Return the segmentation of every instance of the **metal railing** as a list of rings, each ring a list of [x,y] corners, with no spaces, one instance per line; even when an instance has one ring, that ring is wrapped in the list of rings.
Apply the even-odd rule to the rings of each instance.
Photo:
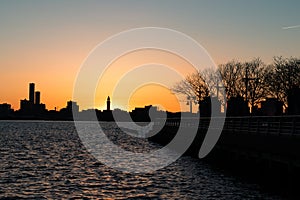
[[[262,134],[285,135],[300,135],[300,115],[296,115],[294,116],[258,116],[236,117],[226,117],[224,125],[222,130],[228,132],[237,133],[258,134]],[[199,129],[207,129],[209,125],[211,118],[200,118],[200,120],[197,118],[171,118],[166,120],[165,126],[174,127],[178,127],[180,126],[185,127],[198,126]],[[224,120],[224,118],[218,117],[213,118],[213,120]],[[155,123],[159,124],[160,122],[158,119]]]

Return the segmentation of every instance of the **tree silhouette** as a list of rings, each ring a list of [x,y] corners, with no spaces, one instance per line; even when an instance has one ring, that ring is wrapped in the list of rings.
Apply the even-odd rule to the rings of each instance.
[[[298,59],[292,57],[290,58],[284,58],[280,56],[281,57],[274,57],[274,59],[273,64],[269,65],[267,68],[265,76],[265,80],[267,87],[266,87],[268,91],[269,95],[276,98],[284,103],[284,107],[287,108],[287,98],[289,90],[295,87],[300,87],[300,67]]]
[[[245,100],[247,100],[252,108],[255,106],[257,106],[259,102],[265,98],[268,94],[267,93],[266,87],[267,85],[266,80],[264,77],[266,73],[266,66],[259,58],[255,58],[249,62],[244,63],[243,66],[242,70],[241,70],[245,86],[244,95]]]
[[[183,80],[175,84],[172,89],[174,92],[185,95],[190,99],[193,99],[195,104],[200,104],[200,101],[204,100],[207,97],[214,96],[218,96],[222,103],[224,102],[223,92],[219,92],[220,88],[219,84],[220,84],[221,81],[219,71],[212,68],[207,68],[202,71],[198,71],[194,73],[189,75]]]
[[[218,73],[221,75],[223,84],[226,92],[226,98],[229,99],[232,97],[241,97],[248,102],[251,108],[258,105],[262,100],[268,97],[274,97],[283,102],[284,102],[284,107],[287,108],[287,97],[290,90],[295,87],[300,88],[300,64],[298,59],[292,58],[274,57],[274,62],[270,65],[265,65],[260,58],[255,58],[247,62],[242,62],[233,60],[218,66],[218,70],[214,70],[209,67],[201,72],[197,72],[189,75],[183,80],[178,83],[176,83],[172,89],[174,92],[186,95],[191,98],[194,97],[196,103],[198,103],[206,97],[213,96],[218,96],[219,83],[218,82]],[[219,99],[223,104],[222,95]]]
[[[226,92],[226,98],[229,99],[232,97],[235,97],[242,96],[241,88],[243,87],[242,82],[242,71],[241,73],[242,66],[241,68],[242,64],[240,62],[233,60],[229,62],[228,62],[225,64],[223,64],[219,65],[219,70],[222,77],[223,82]]]
[[[199,71],[196,72],[187,76],[186,77],[185,79],[175,84],[172,89],[175,93],[186,95],[189,99],[193,99],[195,104],[197,104],[206,97],[209,96],[209,90],[204,79]]]
[[[228,100],[232,97],[243,97],[246,102],[247,100],[252,108],[259,103],[266,95],[265,85],[266,85],[264,76],[265,72],[265,65],[259,58],[255,58],[248,62],[244,62],[244,63],[234,60],[227,63],[219,65],[219,69],[223,80],[223,83],[226,89],[226,94]]]

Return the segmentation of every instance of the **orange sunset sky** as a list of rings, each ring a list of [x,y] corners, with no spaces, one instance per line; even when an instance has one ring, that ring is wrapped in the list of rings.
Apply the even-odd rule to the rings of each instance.
[[[272,63],[272,56],[300,57],[300,27],[299,1],[274,1],[271,6],[267,1],[202,1],[138,1],[134,0],[114,1],[13,1],[0,1],[0,24],[1,28],[0,39],[0,103],[10,103],[15,110],[19,109],[20,99],[28,98],[28,86],[31,81],[35,83],[36,90],[41,91],[41,102],[46,104],[46,108],[50,110],[56,107],[60,109],[66,106],[66,102],[72,99],[73,86],[81,65],[95,46],[114,34],[137,27],[162,27],[176,30],[190,36],[205,48],[217,65],[235,59],[243,61],[258,57],[267,63]],[[124,55],[113,62],[103,78],[99,80],[98,88],[95,95],[95,105],[90,105],[79,101],[80,109],[95,107],[101,110],[105,108],[105,100],[109,94],[112,98],[112,108],[120,108],[126,110],[131,110],[135,107],[151,104],[160,104],[160,108],[179,112],[181,104],[183,110],[188,110],[184,97],[177,98],[170,90],[171,86],[193,71],[193,67],[185,60],[168,52],[151,50],[142,50]],[[139,84],[145,80],[152,79],[162,80],[163,84],[146,84],[136,88],[134,84]]]

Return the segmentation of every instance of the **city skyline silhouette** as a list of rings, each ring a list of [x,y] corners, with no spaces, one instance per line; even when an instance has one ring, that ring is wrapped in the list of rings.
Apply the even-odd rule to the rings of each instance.
[[[27,83],[33,81],[39,84],[39,89],[44,92],[42,97],[48,109],[63,108],[67,100],[72,99],[73,84],[81,64],[93,48],[110,36],[137,27],[165,27],[182,32],[190,36],[205,47],[217,65],[225,63],[233,59],[244,61],[250,60],[254,57],[259,57],[267,64],[271,64],[273,56],[296,57],[300,54],[299,50],[298,29],[296,28],[283,30],[282,27],[291,27],[299,24],[297,16],[298,1],[273,3],[271,9],[269,3],[255,0],[250,2],[201,2],[194,1],[189,3],[181,2],[141,2],[137,3],[117,2],[87,4],[83,2],[73,2],[73,6],[56,2],[39,2],[34,4],[30,2],[22,2],[18,6],[13,2],[2,2],[0,10],[1,16],[0,24],[4,27],[0,39],[2,56],[0,60],[0,65],[2,72],[0,90],[0,103],[6,102],[12,105],[14,109],[19,109],[19,99],[27,97]],[[108,80],[120,80],[119,72],[150,61],[177,67],[183,76],[189,74],[188,64],[176,56],[161,52],[143,51],[127,55],[115,62]],[[105,100],[114,87],[107,81],[105,90],[97,92],[96,103],[99,109],[105,108]],[[150,104],[142,100],[132,102],[132,106],[128,109],[122,97],[114,98],[114,105],[122,109],[131,110],[135,107]],[[164,98],[170,101],[168,110],[179,111],[178,106],[172,95],[165,94]],[[92,106],[80,103],[81,107],[87,109]],[[166,77],[171,76],[166,73],[160,73]],[[151,88],[152,93],[157,88]],[[181,102],[182,107],[187,102]],[[147,74],[139,77],[145,78]],[[159,99],[160,95],[154,96]],[[74,16],[74,12],[79,14]],[[187,106],[186,111],[190,110]],[[175,77],[171,77],[175,81]]]

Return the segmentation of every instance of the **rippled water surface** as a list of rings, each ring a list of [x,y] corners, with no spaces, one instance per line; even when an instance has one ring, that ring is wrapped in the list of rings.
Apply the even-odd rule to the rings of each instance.
[[[277,199],[279,198],[263,192],[257,185],[244,183],[233,177],[223,174],[198,160],[188,157],[182,157],[174,163],[153,173],[143,174],[136,174],[124,173],[108,167],[104,165],[87,152],[80,139],[72,122],[44,122],[28,121],[24,122],[12,121],[0,121],[0,198],[57,199],[124,199],[141,199],[145,198],[152,199]],[[101,123],[111,140],[125,149],[138,152],[147,151],[151,148],[159,148],[155,144],[151,144],[146,140],[139,140],[132,137],[127,137],[112,123]]]

